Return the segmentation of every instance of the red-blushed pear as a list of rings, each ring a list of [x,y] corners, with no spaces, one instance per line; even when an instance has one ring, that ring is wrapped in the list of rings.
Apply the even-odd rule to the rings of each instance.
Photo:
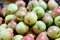
[[[11,29],[15,30],[17,23],[16,22],[12,20],[13,21],[9,22],[7,27],[9,28],[13,28]]]
[[[54,18],[60,15],[60,7],[57,7],[53,9],[51,15],[53,18]]]
[[[49,39],[46,32],[42,32],[37,36],[36,40],[49,40]]]
[[[60,40],[60,38],[56,38],[58,39],[54,39],[56,40]]]
[[[54,0],[49,0],[48,3],[48,9],[50,10],[52,10],[56,7],[58,7],[58,3]]]
[[[34,39],[33,35],[29,34],[28,34],[21,39],[23,40],[34,40]]]
[[[4,18],[0,17],[0,26],[3,22],[3,19]]]
[[[33,31],[37,34],[38,34],[45,31],[46,30],[46,26],[44,22],[42,21],[37,21],[33,27],[32,25]]]
[[[60,28],[56,26],[50,26],[47,31],[47,33],[49,37],[49,38],[54,39],[59,38],[60,36]]]
[[[29,26],[27,25],[23,22],[19,22],[16,27],[16,32],[21,35],[25,35],[29,30]]]
[[[51,17],[52,16],[47,13],[46,12],[42,19],[43,21],[48,27],[52,25],[53,23],[53,18]]]
[[[8,28],[4,30],[1,32],[1,38],[4,40],[12,40],[14,33],[13,35],[13,30],[10,28]]]
[[[25,8],[26,4],[23,0],[18,0],[14,3],[17,4],[19,6],[24,6]]]
[[[31,25],[35,24],[37,20],[37,16],[36,13],[32,12],[28,12],[25,16],[24,18],[24,22],[29,25]]]
[[[22,40],[23,36],[21,35],[16,35],[11,39],[14,40]]]

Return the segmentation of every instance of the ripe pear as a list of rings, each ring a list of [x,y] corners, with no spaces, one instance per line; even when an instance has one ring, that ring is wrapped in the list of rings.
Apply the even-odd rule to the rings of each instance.
[[[22,40],[23,36],[21,35],[15,35],[12,40]]]
[[[10,15],[11,14],[16,14],[14,13],[18,10],[18,6],[16,4],[12,3],[8,5],[7,9]]]
[[[47,5],[43,0],[39,0],[40,7],[42,7],[45,11],[47,9]]]
[[[48,27],[52,25],[53,23],[53,19],[50,15],[46,13],[42,19],[43,21]]]
[[[42,21],[37,21],[35,25],[33,27],[33,31],[37,34],[38,34],[46,30],[46,26],[44,22]]]
[[[48,36],[52,39],[56,39],[56,38],[60,37],[60,28],[56,26],[50,26],[47,31]]]
[[[45,13],[44,9],[41,7],[35,7],[34,9],[33,7],[33,12],[35,12],[38,18],[39,19],[43,17]]]
[[[24,35],[29,31],[29,27],[23,22],[19,22],[16,27],[16,32],[19,34]]]
[[[60,16],[57,16],[54,21],[56,26],[60,27]]]
[[[12,40],[13,36],[13,30],[10,28],[8,28],[4,30],[1,32],[1,38],[4,40]]]
[[[54,0],[49,0],[48,5],[48,9],[51,10],[52,10],[56,7],[58,7],[58,5],[56,1]]]
[[[24,18],[24,22],[29,25],[31,25],[35,24],[37,20],[37,16],[36,13],[32,12],[28,12],[25,16]]]

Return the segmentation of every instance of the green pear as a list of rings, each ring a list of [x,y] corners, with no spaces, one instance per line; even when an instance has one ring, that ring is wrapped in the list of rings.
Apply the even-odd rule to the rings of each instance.
[[[59,36],[60,38],[60,28],[56,26],[50,26],[47,31],[47,33],[49,37],[49,38],[54,39],[58,38]]]
[[[8,5],[7,9],[9,13],[9,14],[13,14],[18,10],[18,6],[16,4],[12,3]]]
[[[33,10],[33,12],[35,12],[38,18],[39,19],[43,17],[45,12],[43,8],[39,7],[35,7]]]
[[[12,40],[22,40],[23,36],[21,35],[15,35]]]
[[[46,26],[44,22],[42,21],[37,21],[35,25],[33,27],[33,31],[37,34],[38,34],[46,30]]]
[[[43,0],[39,0],[40,7],[42,7],[45,11],[47,9],[47,5]]]
[[[22,35],[26,34],[29,30],[29,27],[23,22],[19,22],[16,27],[16,31],[17,33]]]
[[[14,17],[14,15],[7,15],[5,18],[5,23],[7,23],[11,21]]]
[[[36,13],[32,12],[28,12],[25,16],[24,18],[24,22],[29,25],[31,25],[35,24],[37,20],[37,16]]]
[[[17,10],[16,16],[18,21],[24,21],[24,17],[26,14],[26,12],[19,10],[18,12]]]
[[[0,27],[0,32],[4,31],[7,27],[7,24],[1,24]]]
[[[50,15],[46,13],[42,19],[43,21],[48,27],[52,25],[53,23],[53,19]]]
[[[57,16],[54,21],[56,26],[60,27],[60,16]]]
[[[39,2],[37,1],[30,1],[28,4],[27,9],[30,11],[32,11],[34,7],[35,7],[39,6]]]

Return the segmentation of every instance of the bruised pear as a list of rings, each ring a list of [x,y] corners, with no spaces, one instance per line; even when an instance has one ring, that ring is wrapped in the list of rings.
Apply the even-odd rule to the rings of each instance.
[[[28,12],[25,16],[24,18],[24,22],[29,25],[31,25],[35,24],[37,20],[37,16],[36,13],[32,12]]]
[[[17,20],[20,21],[24,21],[24,17],[26,14],[27,13],[21,10],[18,10],[16,14]]]
[[[4,40],[12,40],[13,36],[13,30],[10,28],[8,28],[4,30],[1,32],[1,38]]]
[[[7,23],[11,21],[14,17],[14,15],[7,15],[5,18],[5,23]]]
[[[34,9],[33,7],[33,12],[35,12],[38,18],[39,19],[43,17],[45,13],[44,9],[41,7],[35,7]]]
[[[37,36],[36,40],[49,40],[48,36],[47,38],[47,33],[46,32],[42,32]]]
[[[24,6],[25,7],[26,6],[25,2],[21,0],[22,1],[16,1],[15,4],[17,4],[19,6]]]
[[[47,31],[48,36],[52,39],[55,39],[60,37],[60,28],[56,26],[50,26]]]
[[[23,36],[21,35],[15,35],[12,40],[22,40]]]
[[[29,31],[29,27],[23,22],[19,22],[16,27],[16,30],[18,34],[24,35]]]
[[[30,11],[32,11],[34,7],[35,7],[39,6],[39,2],[37,1],[30,1],[28,4],[27,9]]]
[[[33,31],[37,34],[38,34],[46,30],[46,26],[44,22],[42,21],[37,21],[35,25],[33,27]]]
[[[7,9],[10,15],[11,14],[16,14],[14,13],[18,10],[18,6],[16,4],[12,3],[8,5]]]
[[[42,7],[45,11],[47,9],[47,5],[43,0],[39,0],[40,7]]]
[[[47,26],[51,26],[53,23],[53,19],[50,15],[46,13],[42,19],[44,23],[45,21],[45,23]]]
[[[48,9],[51,10],[52,10],[56,7],[58,7],[58,5],[56,1],[54,0],[49,0],[48,5]]]

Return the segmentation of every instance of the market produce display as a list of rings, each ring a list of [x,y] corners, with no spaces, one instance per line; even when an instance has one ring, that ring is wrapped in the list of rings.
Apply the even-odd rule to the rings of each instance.
[[[7,5],[2,8],[2,10],[0,10],[0,40],[60,40],[60,5],[58,1],[60,0],[33,0],[29,1],[27,7],[26,4],[23,0],[17,0],[16,2],[7,4]]]

